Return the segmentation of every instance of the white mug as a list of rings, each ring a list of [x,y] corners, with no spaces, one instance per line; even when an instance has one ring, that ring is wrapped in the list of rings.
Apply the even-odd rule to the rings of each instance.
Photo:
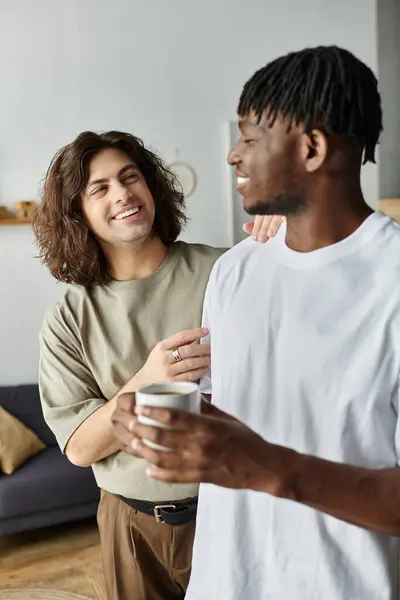
[[[167,382],[165,383],[153,384],[139,389],[136,393],[136,404],[144,406],[161,407],[183,410],[196,413],[200,413],[201,409],[201,398],[199,386],[195,383],[189,382]],[[167,429],[172,429],[168,426],[145,416],[139,416],[138,421],[144,424]],[[148,440],[142,440],[145,444],[154,449],[162,451],[169,451],[169,448],[154,443]]]

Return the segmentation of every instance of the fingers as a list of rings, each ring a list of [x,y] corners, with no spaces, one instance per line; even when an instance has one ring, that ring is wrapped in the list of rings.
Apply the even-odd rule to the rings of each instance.
[[[202,357],[196,357],[176,362],[171,366],[171,372],[174,377],[180,374],[197,370],[201,369],[208,369],[210,365],[210,356],[204,356]]]
[[[136,416],[133,409],[129,412],[121,410],[117,407],[111,416],[111,420],[114,425],[118,424],[123,427],[128,431],[133,431],[134,422],[136,421]]]
[[[193,456],[176,452],[159,452],[150,448],[142,441],[136,437],[132,452],[136,456],[144,459],[149,463],[146,472],[150,477],[158,480],[168,482],[181,482],[192,483],[207,482],[213,471],[210,460],[204,459],[199,452],[194,451]]]
[[[196,382],[207,374],[209,370],[209,366],[205,368],[195,369],[195,370],[182,373],[180,375],[176,375],[173,380],[175,381],[192,382]]]
[[[111,416],[111,421],[113,425],[113,431],[121,447],[126,450],[132,439],[132,432],[134,428],[134,424],[137,419],[134,412],[135,404],[135,393],[125,393],[118,396],[115,410]]]
[[[243,231],[249,235],[251,235],[254,227],[254,222],[247,222],[242,225],[242,227]]]
[[[194,328],[196,329],[185,330],[177,333],[167,338],[161,342],[162,347],[166,350],[170,350],[184,346],[192,343],[201,338],[205,337],[209,334],[209,330],[205,328]]]
[[[220,437],[215,423],[208,417],[183,411],[175,411],[162,408],[138,406],[136,412],[151,417],[167,426],[167,428],[148,425],[136,421],[134,429],[134,436],[128,447],[127,452],[144,459],[148,462],[147,474],[157,480],[175,482],[195,482],[206,481],[215,468],[216,457],[214,443]],[[168,448],[169,452],[159,451],[148,446],[146,440]]]
[[[279,230],[282,224],[286,220],[285,217],[279,216],[273,216],[268,228],[267,233],[268,237],[270,238],[275,236]]]
[[[193,433],[196,428],[200,428],[210,420],[204,415],[212,415],[225,418],[234,418],[219,409],[214,405],[206,401],[202,400],[202,414],[181,410],[176,410],[163,407],[147,406],[141,405],[135,407],[135,414],[139,416],[144,416],[169,427],[180,430],[189,430]],[[162,431],[162,435],[168,435],[168,429]],[[134,428],[137,432],[137,423]]]
[[[210,344],[192,344],[180,347],[179,348],[179,352],[182,358],[182,361],[175,361],[171,351],[171,372],[172,376],[175,381],[196,381],[205,375],[208,371],[211,359],[210,356]]]
[[[270,238],[275,236],[285,219],[284,217],[277,215],[273,216],[267,215],[256,215],[254,223],[247,223],[243,225],[243,230],[250,235],[251,234],[253,239],[258,241],[264,243]]]
[[[136,403],[136,398],[134,392],[127,392],[119,395],[117,399],[117,407],[116,411],[120,411],[133,414]]]
[[[119,443],[121,448],[126,452],[132,454],[132,445],[133,435],[131,431],[127,429],[124,425],[118,422],[113,422],[113,432]]]
[[[174,361],[171,350],[171,358],[172,362],[171,369],[172,374],[175,380],[179,375],[183,375],[187,374],[187,377],[180,378],[181,381],[194,381],[205,375],[210,365],[211,358],[210,355],[210,344],[193,344],[179,348],[179,352],[182,358],[182,361]]]
[[[263,216],[257,215],[255,218],[254,224],[252,232],[252,239],[262,242],[266,242],[268,238],[267,233],[268,228],[269,224],[273,217],[267,216]]]
[[[150,464],[147,470],[147,474],[154,479],[164,482],[177,483],[204,483],[208,481],[208,479],[203,471],[194,469],[189,471],[180,469],[176,470],[169,470],[160,468]]]
[[[180,347],[178,347],[179,351],[182,361],[186,359],[190,359],[196,357],[210,357],[211,352],[210,348],[210,344],[204,344],[193,344],[187,345]],[[172,352],[171,350],[171,357],[173,360]]]
[[[267,216],[269,215],[263,216],[257,215],[255,218],[254,229],[253,227],[252,237],[253,239],[263,243],[265,243],[269,238],[268,232],[274,216]]]
[[[134,438],[131,444],[131,451],[134,455],[145,459],[150,465],[154,465],[164,469],[197,468],[203,468],[207,467],[213,459],[205,455],[205,454],[198,444],[191,442],[186,443],[189,438],[182,432],[171,432],[161,428],[144,426],[141,428],[138,424],[138,436]],[[146,441],[166,447],[171,451],[156,450],[146,444]]]
[[[123,450],[128,451],[132,438],[135,423],[137,419],[136,415],[134,414],[135,400],[135,394],[127,393],[118,397],[117,402],[117,407],[111,416],[111,420],[113,427],[114,434]]]
[[[175,450],[187,442],[187,436],[181,429],[166,429],[162,427],[158,427],[153,425],[148,425],[137,420],[134,429],[134,436],[131,440],[131,446],[134,451],[138,449],[140,441],[147,441]],[[151,456],[153,461],[157,458],[159,451],[151,449],[146,444],[146,448],[152,452],[146,451],[146,458],[150,460]]]
[[[114,434],[119,443],[121,448],[126,452],[130,452],[134,428],[137,418],[134,413],[135,401],[135,394],[127,393],[125,394],[121,394],[117,399],[117,407],[111,416],[111,420]]]
[[[174,410],[162,407],[153,407],[140,405],[135,408],[135,414],[138,416],[144,416],[167,426],[182,429],[186,429],[190,427],[196,419],[198,420],[199,415],[185,411]]]
[[[222,411],[213,405],[202,400],[202,414],[176,410],[161,407],[137,406],[135,410],[136,415],[145,417],[155,421],[167,427],[157,427],[136,421],[133,427],[134,434],[140,438],[149,440],[157,444],[171,448],[180,448],[190,449],[193,444],[197,450],[201,444],[203,448],[218,435],[218,428],[222,420],[237,422],[234,417]]]

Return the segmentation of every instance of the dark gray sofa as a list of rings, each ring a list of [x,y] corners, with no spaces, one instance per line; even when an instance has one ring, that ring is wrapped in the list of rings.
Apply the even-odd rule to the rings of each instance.
[[[61,452],[51,431],[45,423],[42,413],[37,385],[23,385],[10,387],[0,387],[0,405],[38,435],[38,437],[49,447],[29,460],[11,475],[0,474],[0,535],[14,533],[94,516],[96,512],[99,499],[99,492],[91,469],[75,467]]]

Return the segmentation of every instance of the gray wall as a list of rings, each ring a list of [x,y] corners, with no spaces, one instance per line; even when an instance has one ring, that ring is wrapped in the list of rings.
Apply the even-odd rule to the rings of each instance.
[[[378,68],[383,107],[383,121],[384,131],[381,138],[379,162],[379,185],[381,198],[400,197],[400,0],[377,0],[378,53]]]
[[[309,45],[337,43],[352,51],[376,71],[376,0],[280,0],[276,2],[259,0],[204,0],[200,2],[181,0],[114,0],[110,2],[90,0],[0,0],[0,204],[11,205],[14,200],[35,200],[37,187],[55,151],[85,129],[101,130],[117,128],[140,135],[169,161],[174,159],[177,148],[181,160],[189,162],[197,171],[198,187],[188,201],[188,214],[191,219],[184,239],[227,247],[232,241],[231,182],[228,178],[226,132],[228,122],[235,119],[237,101],[244,82],[259,67],[282,53]],[[29,227],[0,227],[0,385],[36,381],[38,354],[37,334],[46,307],[63,291],[34,257],[37,253]],[[363,170],[363,189],[368,202],[375,203],[378,195],[377,168],[368,165]],[[235,212],[238,218],[242,200],[239,196]]]

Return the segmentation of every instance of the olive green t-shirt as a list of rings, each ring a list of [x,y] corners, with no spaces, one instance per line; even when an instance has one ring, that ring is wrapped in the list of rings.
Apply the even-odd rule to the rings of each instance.
[[[225,250],[180,242],[176,242],[171,246],[165,259],[158,269],[149,276],[141,279],[124,282],[113,280],[106,284],[89,287],[70,286],[59,303],[47,313],[40,334],[40,352],[39,385],[44,416],[63,452],[70,437],[86,418],[110,399],[142,368],[155,344],[174,333],[201,325],[203,299],[209,276],[214,263]],[[124,452],[118,452],[92,465],[99,487],[128,498],[154,501],[177,500],[197,495],[198,487],[194,485],[168,484],[156,481],[146,476],[146,461],[131,456]]]

